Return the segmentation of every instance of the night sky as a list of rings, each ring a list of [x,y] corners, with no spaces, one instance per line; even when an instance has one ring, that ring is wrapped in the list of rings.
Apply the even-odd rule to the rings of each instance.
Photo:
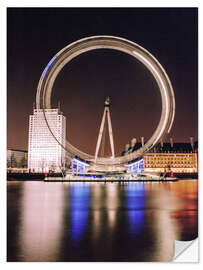
[[[191,8],[80,8],[9,8],[7,15],[7,119],[8,130],[7,143],[8,148],[27,149],[28,145],[28,138],[29,116],[33,111],[37,86],[42,72],[49,61],[57,52],[70,43],[84,37],[95,35],[112,35],[126,38],[139,44],[153,54],[160,62],[168,74],[173,86],[176,100],[176,110],[175,121],[171,132],[165,139],[173,136],[175,142],[189,142],[189,137],[193,136],[197,141],[198,107],[197,49],[198,37],[197,18],[198,9]],[[75,146],[88,153],[94,153],[103,111],[105,97],[110,96],[112,104],[110,107],[116,152],[119,155],[134,136],[140,141],[140,137],[144,136],[146,141],[151,136],[159,121],[161,110],[161,99],[158,87],[149,71],[140,63],[132,57],[121,52],[105,49],[101,49],[82,54],[67,64],[59,74],[55,82],[52,93],[52,107],[55,108],[60,100],[61,110],[67,118],[67,139]]]

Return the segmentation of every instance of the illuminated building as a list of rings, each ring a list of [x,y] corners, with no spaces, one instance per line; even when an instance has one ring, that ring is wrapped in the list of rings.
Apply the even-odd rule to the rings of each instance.
[[[145,172],[166,172],[185,173],[197,173],[197,153],[152,153],[148,154],[148,153],[144,156],[145,168]]]
[[[79,159],[80,158],[74,157],[76,158],[72,158],[71,163],[72,172],[83,173],[87,172],[87,168],[90,166],[89,163],[88,163],[84,161]]]
[[[133,161],[126,165],[127,172],[143,172],[147,173],[154,172],[163,173],[167,172],[182,173],[198,173],[197,146],[197,142],[193,143],[193,140],[189,143],[173,143],[173,139],[170,139],[170,143],[165,143],[161,142],[151,150],[148,153],[144,154],[143,159]],[[130,153],[138,149],[142,146],[144,142],[140,143],[135,141],[135,144],[131,144],[131,146],[127,148],[122,154],[123,155]],[[140,165],[143,170],[140,170]]]
[[[145,165],[144,158],[141,159],[137,161],[132,162],[126,165],[125,164],[126,172],[129,173],[133,172],[136,173],[143,173],[145,168],[144,165]]]
[[[66,152],[62,146],[66,147],[65,146],[66,134],[66,119],[58,109],[45,109],[46,118],[53,135],[51,133],[46,123],[42,109],[34,109],[34,113],[30,116],[29,123],[29,131],[28,154],[28,169],[32,172],[47,172],[51,171],[56,172],[60,172],[65,166],[65,156]],[[53,134],[55,137],[54,139]]]

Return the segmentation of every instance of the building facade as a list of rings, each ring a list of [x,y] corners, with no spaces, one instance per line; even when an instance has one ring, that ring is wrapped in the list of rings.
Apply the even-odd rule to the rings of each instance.
[[[193,143],[174,143],[171,139],[171,143],[161,143],[156,146],[143,156],[142,162],[143,168],[142,172],[149,173],[153,172],[162,173],[198,173],[198,159],[197,155],[198,149],[197,142]],[[139,172],[137,170],[140,159],[129,163],[126,168],[128,172]],[[121,155],[125,155],[134,151],[140,148],[144,144],[139,142],[129,148]]]
[[[65,147],[66,141],[66,119],[61,112],[57,109],[45,109],[45,113],[46,117],[50,130],[49,129],[45,120],[44,114],[42,109],[34,109],[33,115],[30,115],[29,122],[29,129],[28,152],[28,167],[29,171],[34,172],[60,172],[64,169],[65,165],[66,155]]]
[[[155,172],[166,173],[170,172],[179,173],[197,173],[198,171],[197,157],[197,153],[148,153],[144,155],[144,171],[147,172]]]

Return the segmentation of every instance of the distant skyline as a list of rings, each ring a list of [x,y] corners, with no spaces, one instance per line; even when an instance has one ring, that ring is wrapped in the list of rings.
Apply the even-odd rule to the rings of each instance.
[[[174,125],[166,141],[172,136],[176,142],[189,142],[189,137],[193,135],[194,141],[198,139],[198,16],[198,8],[8,8],[7,21],[7,115],[7,148],[27,149],[28,139],[29,116],[32,112],[38,82],[45,66],[58,51],[72,42],[84,37],[95,35],[111,35],[123,37],[137,43],[146,49],[158,59],[168,74],[173,86],[176,100],[176,112]],[[148,139],[156,127],[161,113],[161,102],[159,90],[152,76],[146,68],[132,57],[120,52],[105,49],[92,51],[81,55],[69,63],[59,74],[54,84],[52,98],[52,107],[55,108],[60,100],[62,110],[67,118],[67,138],[73,145],[90,154],[94,154],[95,148],[103,111],[104,101],[107,96],[111,97],[111,114],[116,154],[120,154],[134,136],[138,139],[142,136]]]

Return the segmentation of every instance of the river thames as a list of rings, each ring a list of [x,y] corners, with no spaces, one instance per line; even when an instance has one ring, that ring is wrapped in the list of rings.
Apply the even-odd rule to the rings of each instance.
[[[198,234],[198,180],[187,180],[175,182],[99,183],[46,183],[42,181],[7,181],[7,261],[34,262],[53,261],[57,262],[80,261],[86,262],[97,261],[126,261],[132,262],[169,261],[173,259],[174,251],[174,240],[181,240],[185,241],[195,239]]]

